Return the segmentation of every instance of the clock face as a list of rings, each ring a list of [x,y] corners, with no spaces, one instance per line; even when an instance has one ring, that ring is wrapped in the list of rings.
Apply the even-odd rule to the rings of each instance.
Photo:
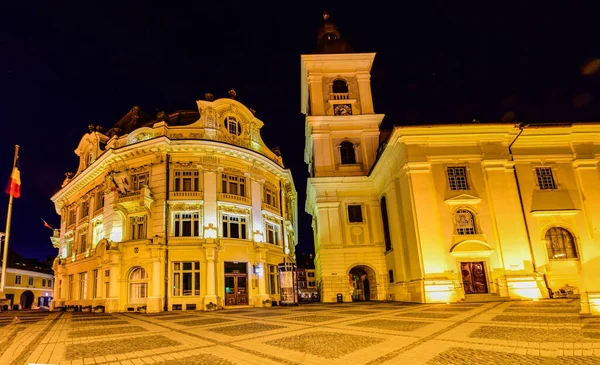
[[[334,106],[334,115],[352,115],[352,109],[350,104],[338,104]]]

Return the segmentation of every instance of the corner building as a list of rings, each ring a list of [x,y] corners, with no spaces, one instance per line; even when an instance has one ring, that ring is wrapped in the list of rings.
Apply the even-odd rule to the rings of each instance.
[[[291,172],[283,167],[282,157],[265,146],[259,133],[263,123],[254,116],[254,112],[232,98],[216,99],[207,93],[207,100],[197,100],[198,110],[158,113],[155,119],[150,117],[136,106],[105,134],[102,128],[91,125],[74,152],[81,158],[76,174],[68,173],[61,189],[51,198],[61,219],[60,234],[52,240],[59,253],[53,267],[56,277],[53,307],[78,306],[104,307],[106,311],[148,311],[208,309],[239,305],[268,305],[281,299],[277,264],[293,261],[297,234],[297,200]]]
[[[385,115],[375,113],[370,86],[370,73],[375,53],[354,53],[326,15],[315,52],[301,56],[302,113],[306,115],[305,161],[310,171],[305,209],[311,215],[315,241],[316,279],[324,302],[333,302],[342,293],[344,301],[369,300],[390,300],[420,302],[452,302],[464,300],[490,300],[547,298],[551,292],[566,287],[581,295],[582,313],[600,314],[600,198],[598,187],[600,183],[600,123],[526,124],[480,123],[398,126],[384,133],[378,128]]]

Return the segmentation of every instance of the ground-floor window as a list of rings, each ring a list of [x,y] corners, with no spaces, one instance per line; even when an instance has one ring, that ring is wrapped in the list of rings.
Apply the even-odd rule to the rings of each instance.
[[[96,269],[92,271],[92,278],[93,282],[92,283],[92,298],[97,298],[98,296],[98,270]]]
[[[83,272],[79,274],[79,299],[86,299],[87,297],[87,277],[88,273],[87,272]]]
[[[69,275],[68,278],[68,288],[67,299],[73,299],[73,275]]]
[[[144,302],[148,295],[148,277],[147,273],[145,269],[141,267],[137,267],[132,270],[129,277],[129,303],[137,303]]]
[[[199,261],[195,261],[191,262],[173,262],[173,296],[200,296],[200,265]]]
[[[280,277],[279,277],[277,265],[268,265],[268,269],[269,269],[268,273],[269,285],[269,293],[272,294],[279,294],[279,290],[280,284],[279,286]]]

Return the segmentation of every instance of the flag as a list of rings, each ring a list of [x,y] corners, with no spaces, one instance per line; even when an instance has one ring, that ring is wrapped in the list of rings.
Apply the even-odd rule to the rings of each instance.
[[[53,226],[52,228],[43,218],[41,219],[45,227],[49,228],[50,229],[54,230]]]
[[[5,192],[15,198],[19,198],[20,196],[20,184],[21,186],[20,172],[17,166],[15,166],[11,174],[8,185]]]

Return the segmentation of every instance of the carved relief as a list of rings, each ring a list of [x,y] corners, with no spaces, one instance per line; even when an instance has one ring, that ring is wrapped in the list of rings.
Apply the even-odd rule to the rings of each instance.
[[[202,206],[201,204],[195,204],[180,203],[176,204],[172,204],[170,208],[174,211],[197,211],[201,210]]]
[[[251,209],[247,208],[244,208],[236,206],[222,204],[218,204],[218,207],[221,212],[225,212],[237,214],[250,214]]]
[[[217,128],[217,121],[216,123],[217,118],[217,114],[215,110],[211,108],[209,108],[205,110],[206,116],[206,128],[210,128],[213,129]]]

